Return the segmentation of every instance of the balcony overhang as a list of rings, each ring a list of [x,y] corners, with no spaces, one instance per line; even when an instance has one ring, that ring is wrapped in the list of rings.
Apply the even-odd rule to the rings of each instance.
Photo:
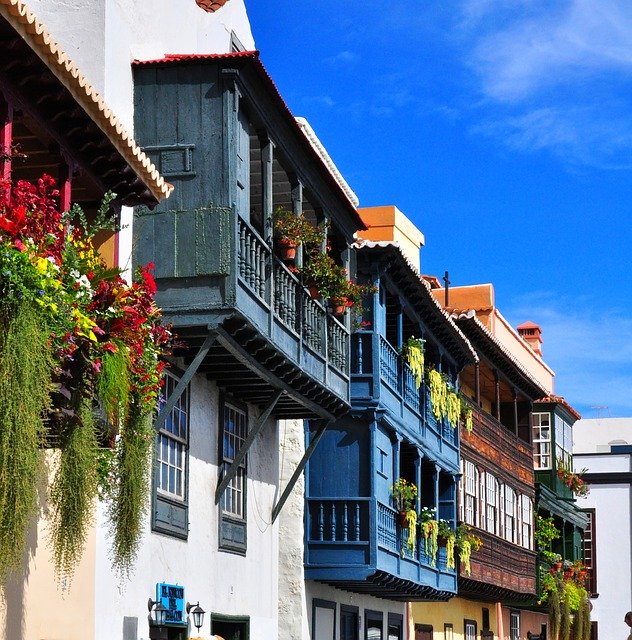
[[[349,412],[349,405],[338,395],[308,374],[271,342],[263,336],[259,330],[238,313],[223,319],[214,329],[215,339],[197,370],[217,383],[218,387],[239,400],[259,406],[266,406],[278,392],[283,392],[275,404],[272,414],[278,419],[298,419],[321,418],[332,420]],[[178,345],[175,355],[183,357],[187,365],[191,363],[208,335],[210,329],[205,326],[184,327],[179,325],[176,338]]]
[[[412,601],[421,602],[425,601],[444,602],[455,596],[455,592],[439,589],[426,585],[422,585],[393,575],[383,571],[378,570],[363,580],[325,581],[331,586],[358,594],[364,594],[403,602]]]
[[[533,580],[534,590],[523,592],[516,591],[497,585],[460,576],[458,580],[458,595],[463,598],[477,600],[488,600],[498,602],[504,602],[521,603],[531,600],[536,596],[535,585],[535,573]]]

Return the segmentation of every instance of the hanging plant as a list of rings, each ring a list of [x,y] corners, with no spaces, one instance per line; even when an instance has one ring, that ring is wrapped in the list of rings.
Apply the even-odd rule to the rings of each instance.
[[[436,567],[436,558],[438,550],[438,536],[439,526],[437,520],[429,520],[422,523],[422,529],[424,540],[424,545],[425,555],[431,557],[431,566]]]
[[[39,449],[45,444],[61,449],[49,491],[52,516],[51,543],[58,576],[69,576],[80,559],[99,485],[112,484],[119,499],[133,501],[132,517],[118,518],[124,509],[113,510],[113,528],[130,543],[114,557],[127,565],[139,540],[142,510],[136,506],[146,498],[149,467],[147,432],[137,427],[135,415],[146,419],[156,403],[163,367],[160,357],[169,342],[170,332],[160,325],[160,314],[153,301],[156,288],[149,266],[137,270],[135,282],[128,284],[117,269],[108,269],[93,245],[96,232],[115,228],[108,209],[114,195],[107,195],[91,226],[77,206],[64,215],[58,210],[53,179],[45,175],[35,185],[22,180],[13,185],[0,181],[0,520],[0,580],[21,561],[29,518],[35,513],[37,484],[44,471]],[[98,452],[98,441],[112,443],[119,423],[127,428],[126,434],[143,432],[144,455],[135,456],[134,474],[123,457],[116,460],[126,470],[117,469],[112,457]],[[122,435],[124,445],[138,436]],[[103,415],[94,416],[99,406]]]
[[[0,306],[0,582],[4,581],[9,570],[16,568],[22,559],[25,543],[26,530],[37,509],[37,486],[42,476],[43,467],[40,449],[43,443],[44,430],[42,419],[50,405],[50,384],[53,368],[46,327],[46,320],[41,309],[28,300],[8,302],[5,297]]]
[[[90,400],[83,398],[79,412],[80,421],[66,425],[65,432],[61,435],[60,458],[50,491],[51,521],[51,537],[55,567],[58,575],[62,577],[70,578],[81,557],[89,529],[93,521],[93,509],[97,491],[96,459],[98,446],[95,421]]]
[[[460,411],[462,419],[462,424],[465,428],[467,432],[472,432],[473,428],[473,411],[471,406],[465,401],[463,397],[460,397]]]
[[[442,420],[447,414],[447,399],[448,391],[445,376],[435,369],[429,369],[428,376],[432,412],[434,417],[438,421]]]
[[[410,552],[414,555],[416,544],[417,515],[415,509],[409,509],[406,513],[407,522],[408,528],[407,547]]]
[[[461,404],[458,396],[455,392],[450,390],[447,394],[447,415],[450,425],[454,430],[458,425],[458,423],[461,412]]]
[[[425,340],[411,336],[403,344],[401,352],[404,359],[411,369],[411,371],[415,379],[416,387],[418,390],[423,381],[424,373],[424,348]]]

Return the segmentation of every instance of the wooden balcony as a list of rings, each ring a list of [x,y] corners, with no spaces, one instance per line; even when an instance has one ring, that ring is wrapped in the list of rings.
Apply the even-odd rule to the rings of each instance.
[[[487,532],[476,529],[476,534],[482,538],[484,547],[479,551],[471,554],[471,575],[467,576],[461,572],[458,581],[458,594],[472,598],[491,598],[496,601],[511,602],[519,602],[531,599],[536,595],[536,552],[528,550]]]
[[[322,581],[347,590],[400,601],[446,600],[456,594],[456,571],[446,567],[446,550],[440,547],[434,566],[430,557],[425,552],[424,539],[418,534],[414,553],[407,547],[408,531],[398,524],[396,510],[372,498],[307,498],[306,519],[306,544],[305,579]]]
[[[476,463],[480,467],[487,469],[504,482],[508,482],[533,499],[535,495],[534,482],[533,457],[531,444],[523,440],[492,416],[478,407],[470,400],[466,398],[465,400],[473,410],[473,428],[471,432],[461,431],[461,446],[462,456]]]
[[[446,418],[439,422],[432,414],[429,391],[425,382],[418,389],[411,370],[394,347],[382,336],[376,333],[363,331],[352,334],[351,399],[354,408],[377,407],[385,409],[411,440],[422,444],[426,450],[458,467],[458,430],[453,428]]]
[[[275,257],[269,244],[232,208],[207,207],[186,211],[138,211],[134,222],[135,244],[134,260],[136,264],[154,263],[158,290],[156,298],[166,320],[172,324],[182,348],[177,353],[191,363],[210,334],[212,343],[199,368],[228,392],[243,400],[263,405],[279,391],[283,392],[273,412],[278,417],[333,417],[345,413],[349,406],[349,332],[347,327],[329,313],[321,303],[311,298],[296,276]]]

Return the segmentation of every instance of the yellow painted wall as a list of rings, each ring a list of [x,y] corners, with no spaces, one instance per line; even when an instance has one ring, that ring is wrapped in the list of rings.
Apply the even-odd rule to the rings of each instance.
[[[7,640],[93,640],[95,620],[95,573],[96,537],[94,527],[89,533],[83,557],[70,584],[59,584],[55,577],[48,541],[48,533],[46,516],[47,510],[46,504],[41,504],[39,516],[27,532],[27,546],[21,567],[9,580],[0,598],[0,638]],[[48,451],[50,459],[55,455]]]
[[[477,637],[480,637],[480,632],[482,628],[482,609],[487,608],[489,612],[490,629],[494,631],[497,638],[496,607],[495,603],[483,603],[457,598],[453,598],[445,603],[412,603],[411,607],[413,628],[415,624],[431,625],[433,629],[433,640],[445,640],[444,624],[453,624],[453,640],[464,640],[464,619],[475,621],[477,626]],[[415,639],[413,634],[411,640]]]

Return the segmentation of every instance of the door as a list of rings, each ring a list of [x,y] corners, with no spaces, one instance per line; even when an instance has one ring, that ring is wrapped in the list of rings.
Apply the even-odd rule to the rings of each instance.
[[[341,605],[340,620],[340,640],[359,640],[359,631],[358,627],[359,621],[358,609]]]

